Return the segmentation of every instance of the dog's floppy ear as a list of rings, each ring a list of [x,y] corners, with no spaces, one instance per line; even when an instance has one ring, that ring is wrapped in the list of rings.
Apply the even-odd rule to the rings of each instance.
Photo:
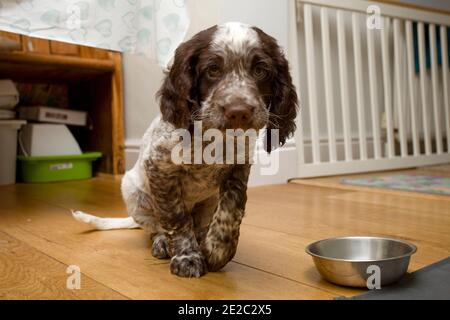
[[[289,69],[288,63],[281,51],[279,57],[276,57],[277,62],[277,75],[275,79],[275,89],[269,109],[271,113],[269,117],[269,124],[267,128],[266,136],[267,140],[266,149],[269,152],[279,146],[283,146],[288,138],[292,136],[296,129],[296,122],[295,122],[298,106],[298,100],[296,90],[293,84]],[[279,145],[275,145],[271,143],[270,134],[271,129],[279,129]]]
[[[178,128],[188,128],[191,121],[191,111],[196,103],[195,96],[197,78],[196,67],[198,56],[202,50],[207,49],[211,41],[212,36],[216,29],[216,25],[197,34],[188,41],[181,44],[176,50],[173,63],[170,69],[167,73],[161,88],[156,95],[160,98],[160,107],[162,119],[171,123]]]
[[[258,34],[263,48],[271,57],[276,71],[273,80],[271,99],[269,107],[270,115],[265,137],[265,145],[266,151],[270,152],[280,146],[284,145],[287,139],[292,136],[296,128],[295,118],[297,114],[298,102],[297,94],[293,84],[289,69],[289,64],[277,42],[274,38],[266,34],[261,30],[255,27],[254,29]],[[278,143],[272,140],[271,130],[278,129]]]

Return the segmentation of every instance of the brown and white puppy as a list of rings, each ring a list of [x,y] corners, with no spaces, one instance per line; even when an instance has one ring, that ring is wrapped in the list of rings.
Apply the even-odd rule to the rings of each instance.
[[[279,129],[279,142],[275,145],[267,138],[266,148],[269,152],[280,145],[295,131],[295,119],[297,112],[297,95],[290,76],[288,63],[275,39],[256,27],[234,22],[212,27],[199,33],[176,49],[174,61],[159,92],[161,116],[155,119],[143,137],[139,158],[134,168],[127,172],[122,181],[122,193],[130,218],[121,219],[99,218],[79,211],[74,213],[74,218],[93,225],[96,229],[145,228],[153,238],[152,255],[158,258],[171,258],[170,269],[173,274],[184,277],[198,277],[209,271],[219,270],[233,258],[237,248],[240,224],[245,212],[247,183],[251,164],[175,164],[171,156],[173,148],[180,142],[179,129],[185,129],[192,133],[193,121],[202,121],[203,130],[252,129]]]

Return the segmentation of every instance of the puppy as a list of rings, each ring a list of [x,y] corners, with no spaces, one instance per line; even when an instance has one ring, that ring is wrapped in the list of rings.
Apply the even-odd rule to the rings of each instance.
[[[200,277],[208,271],[217,271],[232,259],[237,249],[240,225],[245,212],[247,184],[251,165],[249,156],[254,150],[244,147],[245,161],[240,163],[218,161],[214,163],[175,163],[173,149],[180,145],[180,131],[188,132],[194,140],[197,136],[194,124],[201,122],[200,134],[212,129],[226,136],[230,129],[255,130],[265,129],[265,147],[268,152],[283,144],[296,129],[295,122],[298,106],[296,93],[289,71],[288,63],[276,40],[257,28],[240,23],[226,23],[202,31],[186,42],[182,43],[176,51],[173,64],[166,76],[159,93],[161,116],[154,120],[143,137],[139,158],[135,166],[123,177],[121,191],[130,217],[122,219],[100,218],[78,211],[73,213],[76,219],[90,224],[96,229],[143,228],[150,233],[153,241],[152,256],[163,259],[170,258],[170,272],[181,277]],[[192,155],[205,145],[195,143],[187,145]],[[273,141],[271,131],[277,132],[278,141]],[[221,149],[224,141],[217,137],[216,144],[220,142]],[[226,153],[237,149],[224,147]]]

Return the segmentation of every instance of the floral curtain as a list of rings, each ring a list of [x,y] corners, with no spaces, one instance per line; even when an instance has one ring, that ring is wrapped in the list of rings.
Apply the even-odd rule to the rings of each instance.
[[[182,41],[188,29],[189,21],[185,0],[0,0],[0,30],[18,33],[34,37],[60,41],[143,55],[157,60],[161,66],[166,67],[176,48]]]

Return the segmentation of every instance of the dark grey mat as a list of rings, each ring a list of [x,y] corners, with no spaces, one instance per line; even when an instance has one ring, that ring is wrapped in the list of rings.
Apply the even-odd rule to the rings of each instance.
[[[351,298],[340,297],[336,299],[342,300],[350,299],[353,300],[450,300],[450,257],[449,257],[441,261],[423,268],[405,276],[397,283],[383,288],[379,290],[372,290],[368,292]]]

